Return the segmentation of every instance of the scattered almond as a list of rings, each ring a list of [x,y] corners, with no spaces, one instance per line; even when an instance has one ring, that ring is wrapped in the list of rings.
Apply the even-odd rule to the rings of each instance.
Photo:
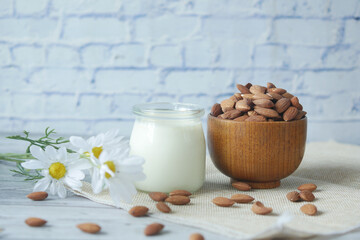
[[[175,190],[171,192],[170,191],[169,196],[174,196],[178,195],[183,196],[190,196],[192,195],[189,191],[185,190]]]
[[[305,191],[301,191],[300,194],[300,198],[305,201],[312,202],[315,198],[315,197],[311,191],[303,190]]]
[[[307,204],[303,205],[300,209],[304,214],[312,216],[316,215],[317,211],[317,209],[315,205],[311,204]]]
[[[265,122],[267,121],[265,117],[261,115],[252,115],[252,116],[247,118],[245,121],[248,122]]]
[[[254,198],[248,195],[244,194],[235,194],[231,196],[231,200],[235,201],[237,203],[248,203],[253,201],[254,199]]]
[[[33,192],[27,195],[26,197],[32,200],[36,201],[40,201],[46,199],[48,197],[48,193],[46,192],[41,191],[39,192]]]
[[[221,114],[223,113],[221,106],[219,103],[216,103],[212,106],[211,111],[211,115],[215,117],[216,117]]]
[[[100,231],[101,229],[102,228],[98,225],[94,223],[81,223],[83,224],[78,224],[77,227],[78,228],[82,231],[88,233],[94,234]]]
[[[171,212],[171,208],[165,203],[163,202],[159,202],[156,204],[156,208],[160,211],[164,213],[169,213]]]
[[[39,227],[44,225],[48,222],[46,220],[39,218],[33,217],[29,217],[31,218],[27,218],[25,221],[25,222],[28,226],[35,227]]]
[[[300,200],[300,194],[296,191],[292,191],[294,192],[290,192],[286,195],[287,199],[293,202],[296,202]]]
[[[292,106],[290,107],[285,111],[283,115],[283,119],[286,121],[290,121],[294,119],[295,119],[296,115],[297,117],[298,109],[296,107],[292,107]]]
[[[313,192],[314,191],[318,188],[317,187],[315,184],[311,183],[306,183],[308,184],[303,184],[298,187],[297,189],[301,191],[305,191],[305,190]]]
[[[267,99],[256,99],[258,100],[253,100],[253,103],[257,106],[265,108],[270,108],[274,107],[274,103],[271,100]]]
[[[284,112],[290,107],[291,103],[289,99],[285,98],[282,98],[276,102],[275,107],[275,108],[278,113],[282,113]]]
[[[233,205],[236,202],[232,200],[224,197],[217,197],[212,200],[212,201],[215,205],[223,207],[229,207]]]
[[[265,116],[263,117],[274,118],[280,118],[280,116],[277,111],[276,111],[273,109],[271,109],[259,107],[256,106],[254,110],[259,114]]]
[[[254,213],[260,215],[266,215],[272,212],[273,210],[273,209],[269,207],[265,207],[262,202],[256,201],[252,206],[252,208],[251,208]]]
[[[182,196],[176,195],[175,196],[171,196],[166,199],[165,201],[170,203],[174,205],[185,205],[189,203],[190,202],[190,198],[186,196]]]
[[[149,197],[153,200],[158,202],[163,201],[168,197],[168,195],[164,193],[160,192],[151,192],[150,194],[149,192]]]
[[[251,186],[249,184],[241,182],[234,182],[233,181],[232,186],[235,188],[242,191],[247,191],[251,190]]]
[[[146,236],[150,236],[157,235],[164,227],[164,225],[159,223],[153,223],[149,225],[145,228],[144,233]]]
[[[264,94],[266,90],[266,87],[265,87],[258,85],[252,85],[249,90],[251,90],[249,91],[253,94],[259,93],[263,93]]]
[[[194,233],[190,235],[189,240],[205,240],[205,238],[199,233]]]
[[[129,210],[129,214],[135,217],[141,217],[147,214],[149,210],[147,207],[143,206],[135,206]]]
[[[249,94],[250,92],[248,88],[247,87],[240,84],[237,84],[236,86],[241,93],[244,94]]]
[[[228,111],[233,110],[235,105],[235,102],[231,99],[226,99],[224,100],[220,103],[222,111],[225,113]]]

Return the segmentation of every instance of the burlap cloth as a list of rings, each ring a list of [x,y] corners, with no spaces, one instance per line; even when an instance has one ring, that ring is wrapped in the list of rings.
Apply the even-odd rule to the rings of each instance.
[[[273,214],[265,216],[255,215],[251,210],[251,204],[237,204],[229,208],[215,206],[211,201],[214,197],[221,196],[227,197],[240,192],[229,185],[229,178],[221,174],[213,165],[211,161],[207,161],[206,181],[202,189],[195,193],[191,199],[191,203],[185,206],[171,206],[173,212],[169,214],[161,213],[155,208],[155,204],[146,193],[139,192],[134,199],[133,205],[144,205],[149,207],[152,217],[200,228],[237,239],[264,238],[278,236],[307,237],[317,235],[329,235],[343,233],[360,227],[360,146],[342,144],[330,142],[328,143],[311,143],[307,145],[305,156],[298,170],[288,178],[283,179],[279,188],[266,190],[252,190],[246,193],[252,196],[257,200],[273,208]],[[315,184],[319,187],[314,193],[316,200],[312,203],[317,206],[319,213],[315,216],[306,216],[299,209],[306,202],[291,202],[285,197],[286,193],[296,190],[299,185],[310,182]],[[74,193],[96,202],[109,205],[114,205],[107,191],[97,195],[93,194],[89,184],[85,183],[81,192]],[[133,206],[125,203],[121,207],[127,210]]]

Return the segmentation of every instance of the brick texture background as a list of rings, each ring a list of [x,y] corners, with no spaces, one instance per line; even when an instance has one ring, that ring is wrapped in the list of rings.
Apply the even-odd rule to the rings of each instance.
[[[18,132],[24,129],[34,132],[42,132],[46,126],[53,126],[60,134],[92,134],[112,128],[120,128],[124,135],[130,135],[134,117],[130,111],[133,104],[154,101],[176,101],[202,104],[208,112],[213,103],[229,96],[235,91],[235,84],[248,82],[262,84],[271,81],[299,97],[309,117],[309,141],[334,140],[360,144],[360,0],[150,0],[77,0],[0,0],[0,132]]]

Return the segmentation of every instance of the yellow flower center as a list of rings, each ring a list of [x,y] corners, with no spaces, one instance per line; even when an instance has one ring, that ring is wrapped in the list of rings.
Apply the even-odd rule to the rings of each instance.
[[[100,158],[99,157],[103,150],[102,146],[98,147],[94,147],[92,148],[92,152],[96,158]]]
[[[52,163],[49,168],[49,173],[52,177],[56,179],[60,179],[60,178],[64,177],[65,173],[66,173],[66,169],[64,165],[65,164],[63,164],[59,162],[54,162],[56,163]]]
[[[106,164],[109,168],[111,171],[115,173],[116,168],[114,162],[112,161],[107,161],[103,163]],[[106,171],[105,176],[108,180],[110,177],[113,177],[108,173]]]

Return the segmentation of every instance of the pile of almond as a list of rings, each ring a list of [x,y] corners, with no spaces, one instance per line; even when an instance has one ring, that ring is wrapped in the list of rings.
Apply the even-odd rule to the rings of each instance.
[[[300,103],[298,98],[289,93],[285,89],[277,88],[273,83],[267,83],[267,87],[266,87],[249,83],[245,85],[237,84],[237,87],[240,93],[236,93],[228,99],[223,100],[220,104],[218,103],[214,104],[211,110],[211,115],[223,119],[239,121],[263,122],[282,121],[288,121],[299,120],[305,117],[306,113],[303,109],[303,107]]]

